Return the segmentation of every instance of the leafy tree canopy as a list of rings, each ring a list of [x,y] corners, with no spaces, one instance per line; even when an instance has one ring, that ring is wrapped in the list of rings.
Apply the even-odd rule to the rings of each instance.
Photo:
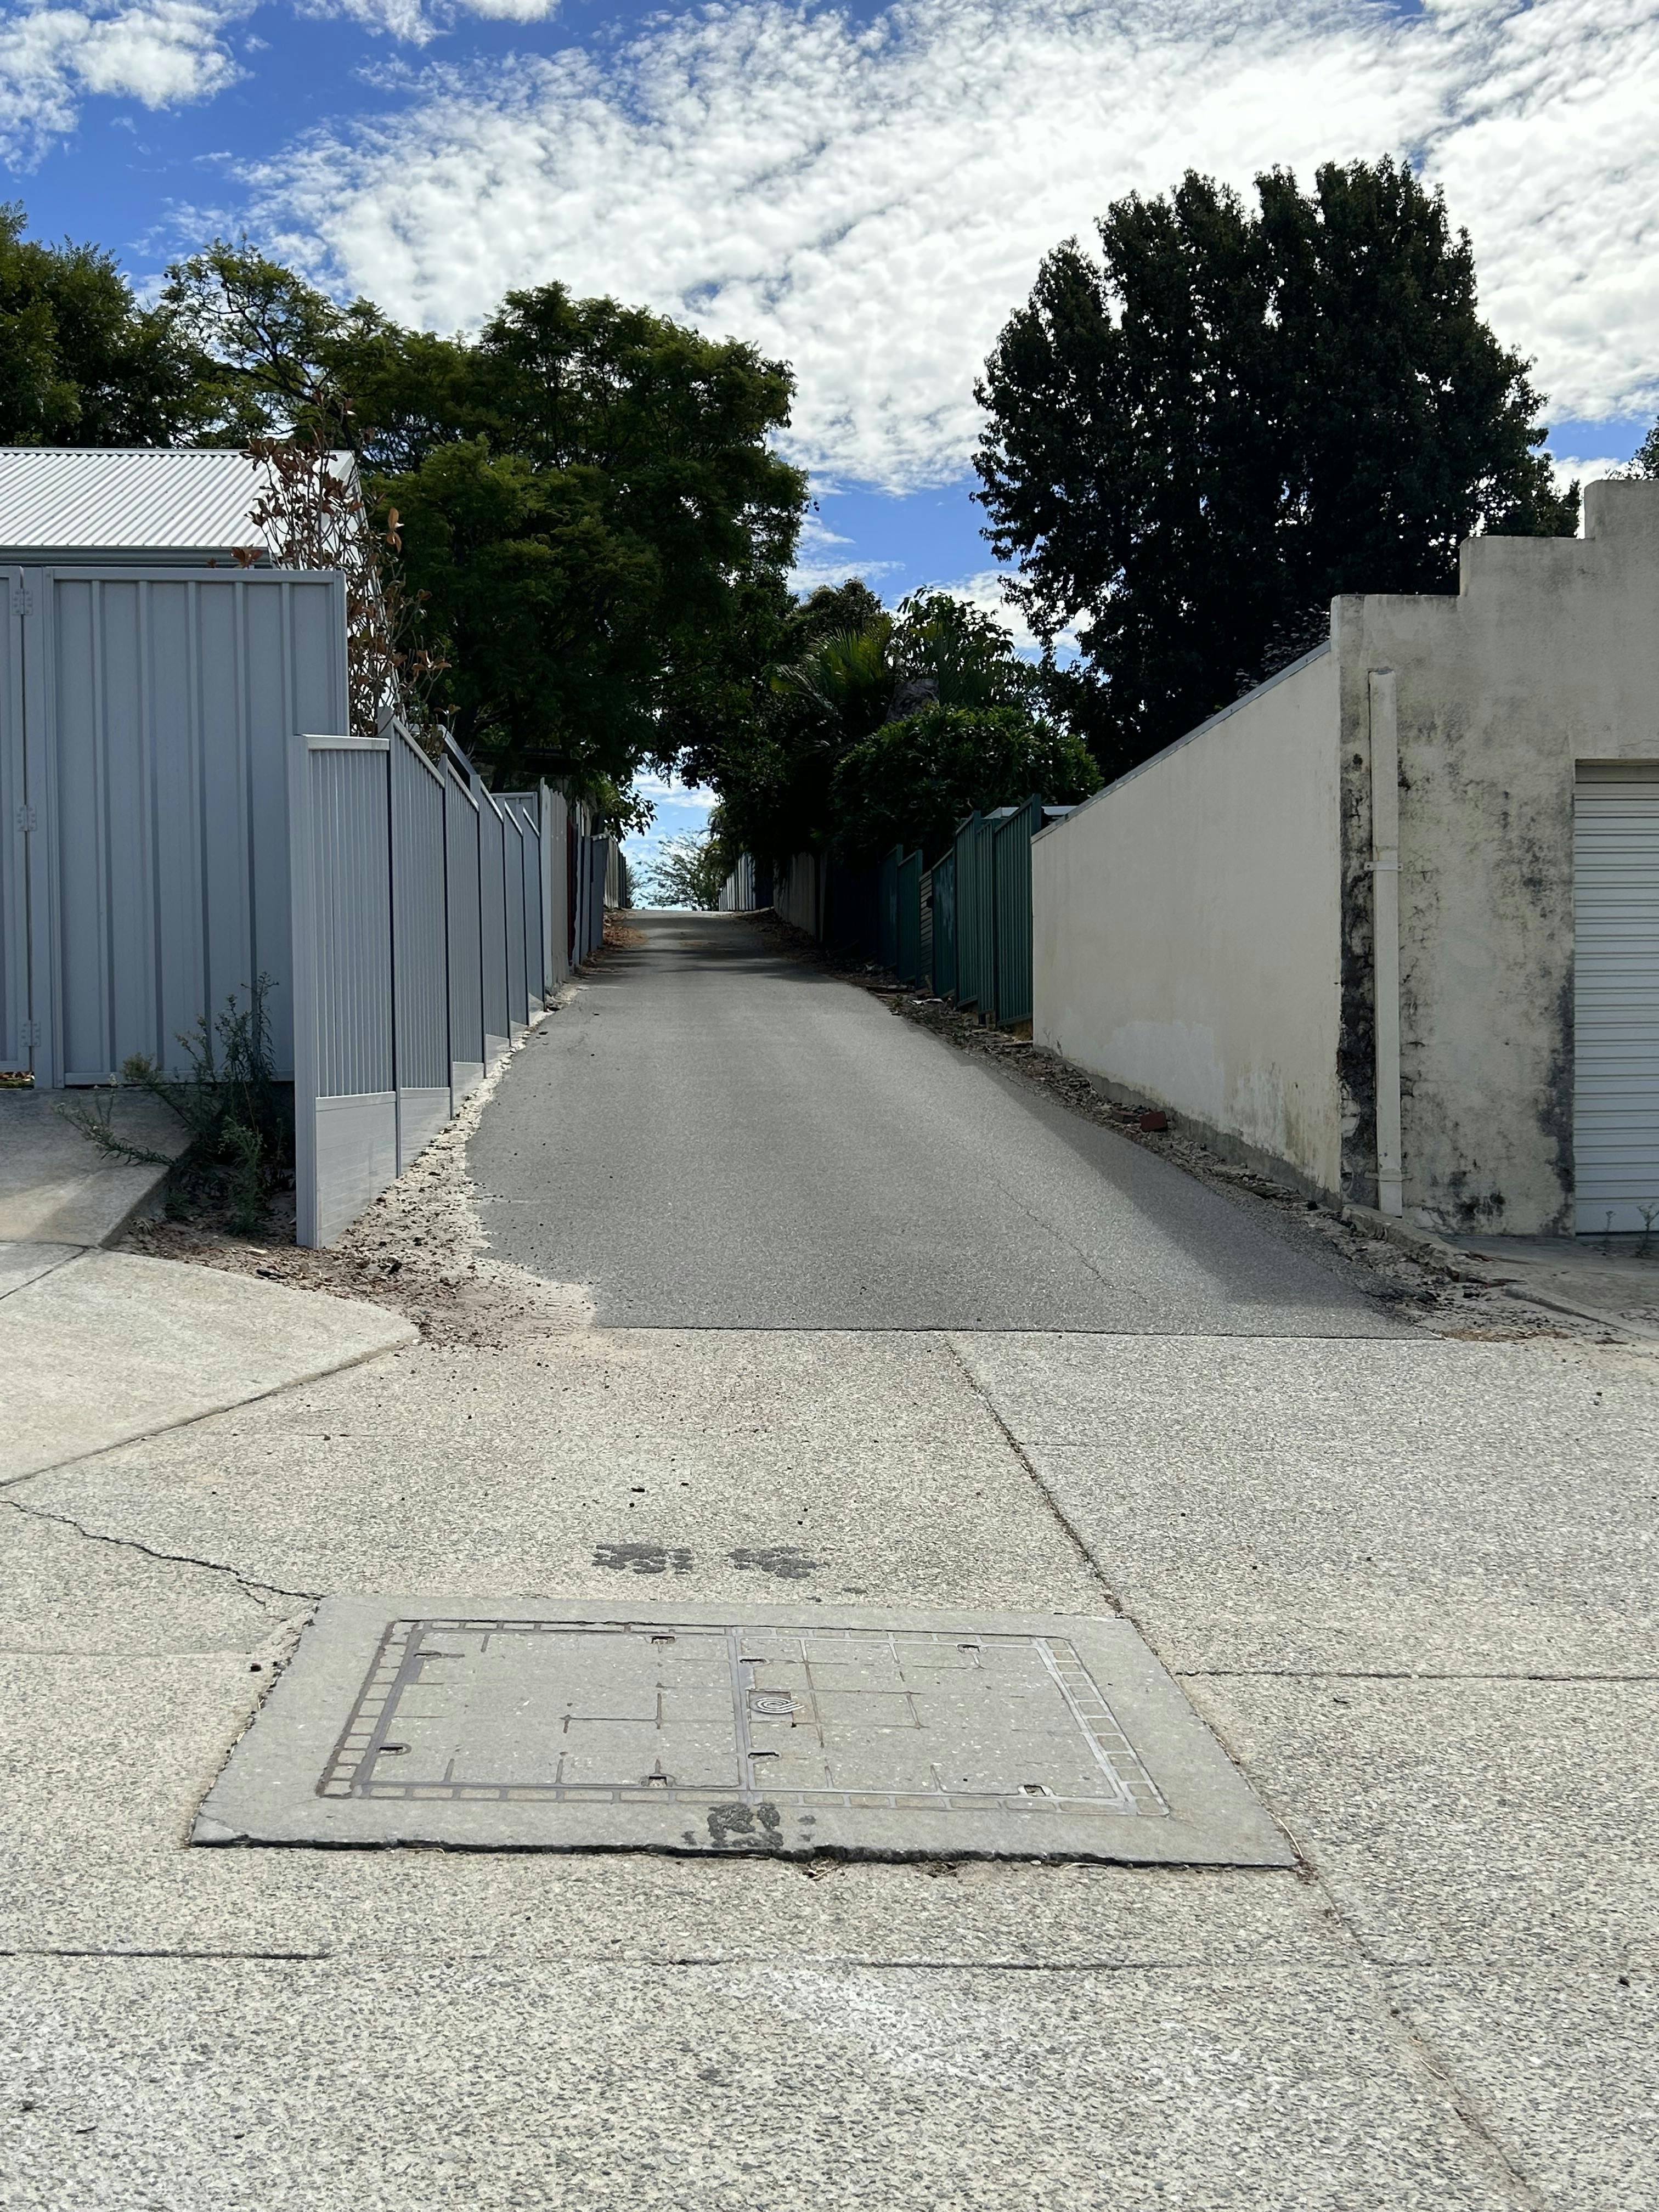
[[[1407,167],[1387,161],[1320,167],[1310,194],[1284,169],[1257,178],[1255,208],[1195,173],[1167,198],[1121,199],[1099,223],[1100,260],[1068,241],[1046,258],[1030,301],[1004,328],[977,391],[988,418],[975,461],[996,554],[1022,564],[1018,598],[1040,637],[1076,633],[1082,662],[1052,680],[1113,774],[1144,758],[1318,640],[1335,593],[1455,590],[1458,544],[1474,531],[1572,534],[1578,493],[1553,490],[1528,363],[1500,344],[1478,314],[1472,246]]]
[[[425,598],[426,649],[447,664],[436,688],[461,743],[500,780],[563,775],[592,792],[625,786],[642,757],[669,757],[744,709],[781,618],[805,490],[804,477],[772,449],[790,411],[791,373],[744,344],[711,340],[660,317],[605,299],[578,301],[557,283],[509,295],[475,340],[402,329],[363,300],[343,307],[249,246],[220,243],[171,270],[163,306],[190,346],[210,434],[237,445],[261,434],[320,435],[357,451],[384,518],[398,532],[407,585]]]
[[[831,782],[838,842],[854,858],[871,860],[896,843],[921,848],[929,864],[947,848],[957,823],[969,812],[1019,802],[1036,793],[1054,805],[1079,800],[1101,787],[1101,774],[1081,738],[1033,720],[1017,706],[935,706],[889,724],[853,745],[838,762]]]
[[[0,204],[0,444],[123,447],[166,443],[194,429],[199,414],[191,362],[166,311],[142,309],[112,258],[89,246],[46,246],[25,238],[26,217],[21,204]]]
[[[961,710],[1004,709],[1023,726],[1032,722],[1036,705],[1036,674],[1016,653],[1006,628],[989,616],[944,592],[915,593],[889,613],[860,579],[816,591],[790,610],[777,629],[777,652],[756,713],[677,762],[682,775],[712,785],[721,795],[717,838],[727,855],[745,850],[777,863],[796,851],[823,848],[841,835],[836,769],[851,748],[917,711],[938,705]]]

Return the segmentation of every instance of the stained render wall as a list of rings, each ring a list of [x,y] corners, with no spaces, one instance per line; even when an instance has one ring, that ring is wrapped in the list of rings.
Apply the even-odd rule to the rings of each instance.
[[[1102,1078],[1115,1092],[1166,1107],[1240,1154],[1285,1164],[1312,1189],[1334,1195],[1342,1171],[1342,1103],[1338,1079],[1342,950],[1337,657],[1327,647],[1255,691],[1037,836],[1033,847],[1035,1039]]]
[[[1370,672],[1395,671],[1400,751],[1401,978],[1404,1202],[1407,1218],[1447,1231],[1565,1234],[1572,1226],[1573,791],[1576,763],[1659,759],[1659,483],[1613,481],[1588,486],[1582,539],[1475,538],[1463,546],[1459,595],[1344,598],[1334,605],[1333,635],[1342,718],[1343,1020],[1339,1065],[1347,1130],[1342,1182],[1349,1197],[1375,1203],[1374,1034],[1371,1018]]]

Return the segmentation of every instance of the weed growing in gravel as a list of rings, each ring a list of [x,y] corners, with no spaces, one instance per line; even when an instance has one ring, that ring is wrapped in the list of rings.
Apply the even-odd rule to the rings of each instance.
[[[118,1083],[88,1103],[63,1104],[58,1110],[107,1156],[166,1166],[170,1170],[163,1206],[176,1219],[215,1194],[228,1206],[229,1226],[241,1233],[255,1233],[264,1226],[271,1193],[293,1169],[293,1126],[290,1100],[275,1077],[266,1004],[271,980],[263,974],[254,981],[243,1006],[234,992],[216,1019],[201,1017],[191,1032],[179,1034],[189,1073],[171,1077],[146,1055],[131,1055],[124,1064]],[[144,1091],[168,1107],[184,1125],[189,1141],[176,1160],[124,1136],[114,1126],[115,1099],[122,1087]]]

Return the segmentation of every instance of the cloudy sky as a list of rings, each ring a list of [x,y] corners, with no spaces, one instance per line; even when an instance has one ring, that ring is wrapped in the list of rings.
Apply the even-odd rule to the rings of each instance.
[[[507,286],[550,278],[644,301],[790,358],[800,380],[792,447],[812,467],[818,502],[801,556],[806,577],[861,570],[890,596],[923,581],[989,584],[964,471],[975,431],[971,380],[1002,320],[1029,289],[1039,256],[1127,189],[1163,190],[1191,165],[1243,184],[1262,166],[1402,152],[1445,185],[1455,217],[1474,234],[1486,313],[1503,337],[1535,356],[1559,456],[1601,465],[1628,453],[1659,405],[1659,7],[1636,0],[1443,0],[1398,7],[1347,0],[902,0],[899,5],[599,6],[595,0],[71,0],[0,7],[0,125],[13,179],[38,230],[98,239],[142,279],[212,231],[246,229],[340,290],[365,289],[403,317],[449,328],[477,319]]]
[[[399,317],[449,329],[478,319],[508,286],[559,277],[748,337],[794,363],[799,381],[791,449],[812,469],[817,502],[801,552],[801,581],[860,572],[889,597],[927,582],[997,596],[968,489],[975,373],[1008,312],[1028,293],[1040,255],[1127,190],[1163,191],[1194,166],[1244,186],[1262,167],[1402,153],[1445,187],[1454,217],[1474,235],[1486,313],[1504,339],[1534,356],[1559,460],[1591,475],[1628,456],[1659,408],[1659,0],[923,0],[792,7],[771,0],[608,6],[581,0],[0,0],[0,143],[36,230],[100,241],[142,282],[213,233],[246,231],[340,292],[367,291]],[[662,829],[692,827],[702,804],[663,793]]]

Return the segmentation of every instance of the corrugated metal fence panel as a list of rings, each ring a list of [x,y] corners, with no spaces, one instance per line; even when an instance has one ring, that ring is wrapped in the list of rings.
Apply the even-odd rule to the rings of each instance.
[[[980,982],[978,1009],[983,1020],[994,1025],[1000,1019],[996,963],[996,925],[994,860],[996,825],[1010,810],[1000,809],[980,819],[974,836],[975,963]]]
[[[491,794],[475,779],[473,790],[479,805],[481,943],[486,1059],[491,1064],[508,1048],[512,1035],[509,1014],[510,990],[507,965],[505,865],[505,826],[502,812]]]
[[[520,817],[523,838],[523,878],[527,994],[532,1013],[544,1007],[550,984],[546,969],[546,936],[544,908],[544,878],[539,808]]]
[[[343,728],[347,717],[343,581],[339,577],[70,569],[30,571],[24,655],[40,665],[26,694],[43,727],[27,741],[42,763],[32,875],[40,878],[33,952],[32,1010],[44,1033],[36,1076],[47,1083],[108,1080],[133,1053],[180,1069],[179,1036],[267,975],[273,1052],[279,1074],[293,1070],[286,746],[295,730]]]
[[[319,1097],[379,1094],[393,1089],[392,995],[386,988],[391,907],[386,780],[389,749],[312,749],[310,752],[314,912],[319,958],[317,969],[317,1089]]]
[[[719,908],[726,911],[752,911],[755,902],[755,865],[752,856],[743,853],[723,884],[718,900]]]
[[[527,991],[532,1010],[544,1004],[550,984],[547,969],[548,955],[544,913],[544,866],[542,847],[543,799],[547,789],[544,785],[539,790],[498,794],[504,806],[513,812],[524,835],[523,892]]]
[[[932,872],[932,981],[934,994],[942,998],[953,996],[957,989],[957,939],[956,853],[954,848],[937,862]]]
[[[296,735],[288,744],[287,810],[291,824],[290,901],[295,1008],[297,1236],[300,1243],[314,1246],[331,1242],[397,1175],[397,1112],[394,1081],[389,750],[386,741]]]
[[[486,1056],[483,1029],[479,855],[479,807],[468,786],[447,760],[444,769],[445,826],[447,887],[448,973],[452,1062],[450,1083],[457,1101],[477,1085],[484,1072]]]
[[[907,856],[898,855],[895,867],[895,951],[894,964],[899,982],[915,983],[921,972],[921,854],[919,850]]]
[[[975,811],[957,829],[953,844],[956,934],[957,998],[959,1007],[978,1007],[988,981],[981,973],[982,934],[980,925],[981,882],[979,866],[981,816]]]
[[[882,968],[891,969],[897,960],[897,878],[902,848],[896,845],[881,859],[878,876],[876,923],[877,932],[876,960]]]
[[[774,908],[782,920],[808,933],[817,935],[821,922],[819,889],[821,866],[816,855],[804,852],[793,855],[776,874],[774,889]]]
[[[1581,779],[1575,793],[1575,1068],[1574,1134],[1577,1227],[1580,1234],[1641,1231],[1659,1226],[1659,778]]]
[[[542,869],[544,924],[547,948],[547,988],[550,993],[567,979],[569,969],[569,945],[567,920],[568,892],[566,879],[568,803],[563,794],[544,785],[541,788],[542,821]]]
[[[1005,1027],[1031,1020],[1033,1002],[1032,900],[1031,839],[1043,820],[1041,799],[1035,796],[997,822],[993,835],[993,876],[995,918],[995,1019]]]
[[[448,1121],[453,1109],[448,1004],[445,799],[442,778],[400,726],[393,724],[390,737],[395,1054],[399,1173],[410,1164]]]
[[[920,932],[919,979],[931,992],[933,988],[933,875],[931,871],[923,871],[920,889]]]
[[[524,886],[524,834],[517,812],[505,805],[501,810],[508,1012],[512,1036],[522,1034],[529,1018]]]
[[[0,579],[8,609],[0,617],[0,1069],[27,1072],[33,1066],[34,1044],[31,1024],[28,969],[28,853],[32,838],[27,811],[27,784],[24,711],[21,617],[11,604],[22,584],[5,576]]]

